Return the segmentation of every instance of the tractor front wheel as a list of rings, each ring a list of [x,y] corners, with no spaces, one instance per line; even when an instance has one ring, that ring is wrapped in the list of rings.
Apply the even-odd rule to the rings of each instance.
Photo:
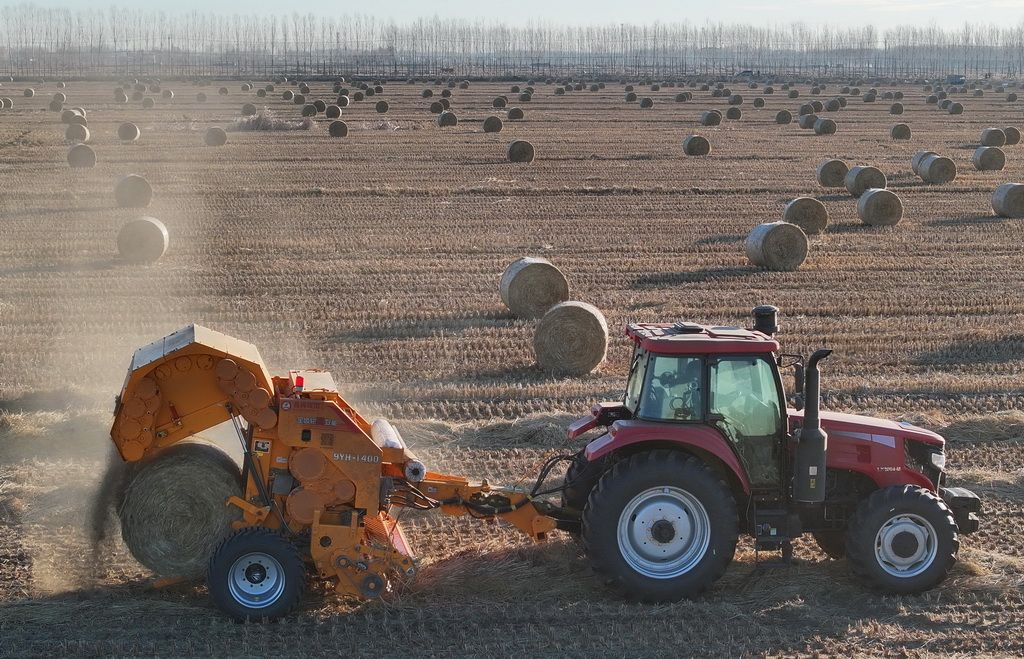
[[[884,488],[874,492],[860,504],[849,525],[846,547],[847,560],[854,574],[883,591],[896,594],[916,593],[930,589],[945,579],[957,559],[959,541],[956,523],[950,510],[943,500],[930,491],[916,486],[903,485]]]
[[[611,585],[629,599],[646,602],[670,602],[700,594],[721,577],[734,555],[738,532],[736,504],[732,493],[716,474],[697,458],[672,450],[651,450],[623,459],[602,476],[588,499],[583,516],[583,541],[594,570],[607,577]]]
[[[298,548],[294,543],[279,533],[262,527],[249,527],[237,531],[223,540],[211,557],[208,578],[208,587],[212,599],[219,608],[237,621],[254,620],[274,620],[285,616],[294,608],[304,592],[306,583],[306,568]]]

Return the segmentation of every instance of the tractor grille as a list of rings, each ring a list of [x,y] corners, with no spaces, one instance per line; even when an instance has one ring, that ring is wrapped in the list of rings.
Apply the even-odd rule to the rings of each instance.
[[[938,489],[942,484],[943,472],[932,463],[931,457],[932,453],[942,453],[942,449],[923,442],[908,439],[904,439],[905,463],[907,467],[927,477]]]

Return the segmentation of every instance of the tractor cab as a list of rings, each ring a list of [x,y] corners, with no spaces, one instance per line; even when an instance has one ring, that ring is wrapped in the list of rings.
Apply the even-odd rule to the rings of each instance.
[[[644,422],[705,425],[718,430],[731,444],[745,467],[753,487],[780,487],[784,439],[787,435],[785,394],[776,357],[779,345],[771,336],[760,332],[734,327],[710,327],[689,323],[668,324],[632,324],[626,329],[635,346],[623,405],[633,420]]]

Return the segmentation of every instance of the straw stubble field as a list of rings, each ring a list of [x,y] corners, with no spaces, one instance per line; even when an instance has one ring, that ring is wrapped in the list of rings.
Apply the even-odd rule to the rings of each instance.
[[[526,118],[486,135],[481,125],[507,84],[479,83],[452,92],[458,127],[438,128],[419,93],[425,85],[386,84],[387,115],[374,112],[375,96],[343,110],[349,136],[331,139],[322,119],[310,131],[230,132],[223,148],[202,145],[206,128],[231,124],[246,101],[291,120],[301,111],[275,92],[260,100],[234,82],[203,87],[209,101],[198,104],[191,83],[170,83],[174,102],[114,104],[112,83],[70,83],[67,104],[87,109],[97,167],[70,170],[58,114],[44,110],[56,86],[51,81],[24,99],[16,82],[0,88],[16,105],[0,112],[0,552],[0,654],[179,654],[632,655],[889,652],[1017,655],[1024,651],[1021,532],[1024,528],[1022,387],[1022,221],[993,218],[988,196],[999,183],[1024,180],[1024,146],[1009,146],[1004,172],[975,172],[969,161],[983,127],[1023,124],[1022,106],[994,93],[960,98],[966,113],[954,117],[925,104],[920,86],[903,86],[905,113],[892,118],[887,103],[851,99],[831,137],[774,123],[776,111],[803,103],[776,93],[757,111],[746,88],[742,119],[711,128],[696,126],[701,110],[728,106],[700,91],[687,103],[672,102],[677,89],[640,93],[655,100],[652,110],[625,103],[620,85],[557,96],[544,83],[523,107]],[[618,333],[626,321],[686,319],[710,323],[745,323],[750,307],[767,301],[783,308],[783,347],[804,354],[824,343],[837,351],[824,373],[825,407],[915,420],[951,437],[951,479],[975,489],[986,500],[981,532],[964,541],[960,564],[944,586],[921,597],[885,598],[865,590],[807,541],[798,546],[799,565],[780,570],[758,565],[748,543],[724,578],[703,600],[656,607],[620,603],[590,574],[577,544],[564,534],[537,548],[502,526],[410,514],[408,528],[423,562],[419,580],[393,601],[359,605],[311,596],[288,622],[265,627],[224,622],[196,585],[156,589],[111,531],[96,553],[84,522],[106,460],[109,408],[133,348],[193,321],[257,343],[271,368],[327,366],[357,403],[396,419],[431,467],[505,483],[530,476],[549,454],[564,451],[564,423],[595,401],[620,397],[629,348]],[[551,379],[532,366],[532,323],[512,319],[498,300],[497,281],[506,264],[523,255],[545,256],[566,272],[574,296],[603,310],[613,334],[607,362],[587,378]],[[770,273],[748,266],[741,243],[753,225],[779,219],[785,202],[802,195],[817,196],[832,217],[798,272]],[[815,184],[814,167],[827,156],[879,167],[905,203],[904,220],[891,229],[862,227],[851,196]],[[120,225],[141,213],[161,219],[170,232],[170,249],[155,266],[130,266],[117,262],[115,240]],[[910,172],[910,158],[920,148],[951,156],[960,170],[952,184],[928,187]],[[152,206],[139,213],[115,207],[113,183],[130,172],[144,175],[156,191]],[[538,153],[532,164],[508,164],[504,149],[514,138],[532,141]],[[681,140],[695,132],[711,140],[710,158],[685,157]],[[115,131],[126,120],[143,131],[135,144],[120,144]],[[888,130],[897,121],[913,128],[911,141],[892,142]],[[333,99],[330,83],[313,83],[310,98]]]

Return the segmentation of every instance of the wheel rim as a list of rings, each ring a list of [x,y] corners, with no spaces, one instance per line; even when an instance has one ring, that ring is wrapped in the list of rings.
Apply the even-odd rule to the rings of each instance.
[[[937,533],[929,521],[916,514],[900,514],[892,517],[880,528],[875,539],[875,554],[877,562],[887,574],[900,578],[909,578],[920,574],[931,566],[937,555]]]
[[[242,556],[233,563],[228,576],[228,585],[231,596],[238,603],[250,609],[261,609],[270,606],[280,598],[284,590],[286,580],[283,568],[278,560],[268,554],[260,552],[252,552]]]
[[[631,568],[646,577],[657,579],[671,579],[686,573],[695,567],[704,556],[710,543],[710,522],[704,506],[690,492],[674,487],[661,486],[646,490],[635,496],[626,506],[620,515],[617,530],[617,539],[622,557]]]

